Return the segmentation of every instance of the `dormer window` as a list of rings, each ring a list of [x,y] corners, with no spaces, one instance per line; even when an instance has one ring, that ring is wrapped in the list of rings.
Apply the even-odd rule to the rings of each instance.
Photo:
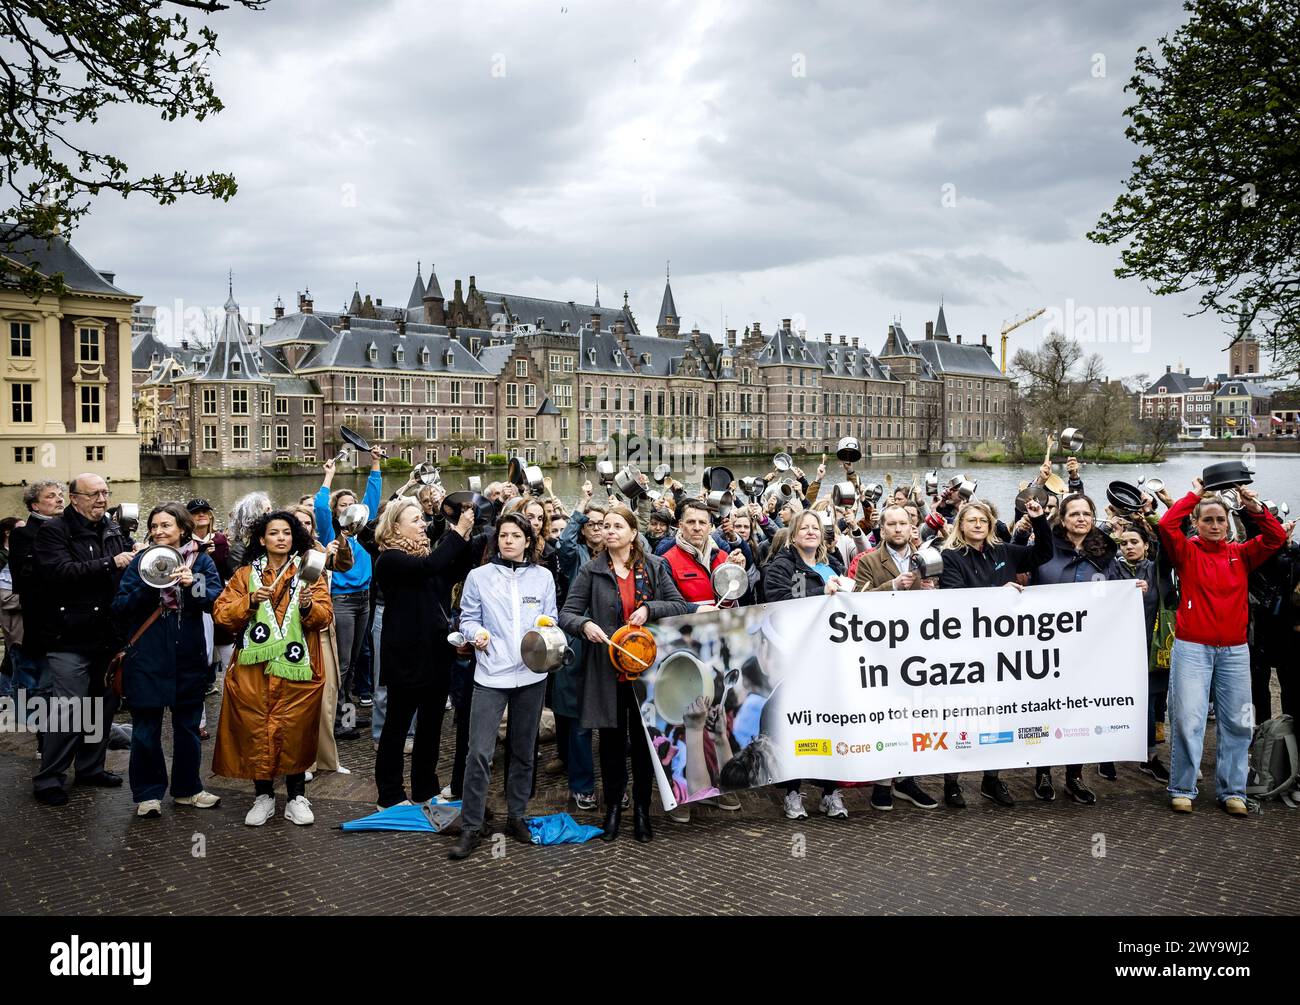
[[[622,360],[622,356],[621,352],[616,348],[612,353],[613,362],[617,366],[621,366]]]
[[[430,353],[428,347],[426,346],[421,348],[419,358],[421,364],[428,364],[430,357]]]
[[[241,361],[237,356],[231,359],[231,367],[232,373],[241,373]]]
[[[641,360],[642,364],[650,364],[652,359],[651,353],[647,352],[643,352],[641,355]]]
[[[455,357],[454,350],[450,348],[448,348],[445,353],[444,357],[444,361],[447,366],[450,366],[454,364]]]
[[[402,363],[404,360],[404,348],[400,346],[394,347],[394,358],[397,363]]]
[[[590,363],[594,365],[596,361],[596,349],[592,347],[588,349],[588,356]]]
[[[377,346],[372,342],[368,345],[367,352],[367,357],[370,362],[374,362],[377,361]]]
[[[156,365],[160,360],[160,355],[158,352],[154,352],[151,357],[151,362]]]

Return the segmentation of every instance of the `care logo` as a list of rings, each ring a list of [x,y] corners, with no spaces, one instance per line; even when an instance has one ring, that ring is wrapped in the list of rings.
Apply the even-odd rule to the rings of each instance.
[[[871,743],[859,744],[850,744],[840,740],[835,749],[837,754],[843,756],[851,754],[858,754],[871,752],[873,748]],[[877,743],[877,750],[881,746]]]
[[[830,756],[832,751],[831,741],[827,739],[803,739],[794,741],[795,756]]]
[[[919,752],[929,750],[947,750],[947,732],[940,733],[912,733],[912,752]]]
[[[836,746],[836,753],[842,756],[849,753],[849,745],[843,741],[839,741]]]

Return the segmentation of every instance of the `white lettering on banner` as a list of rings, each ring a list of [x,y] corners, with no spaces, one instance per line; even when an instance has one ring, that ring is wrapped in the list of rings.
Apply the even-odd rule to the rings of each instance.
[[[659,664],[644,677],[652,693],[646,725],[686,748],[686,768],[677,767],[672,786],[692,799],[711,784],[726,789],[807,777],[859,782],[893,776],[1102,761],[1141,761],[1146,756],[1147,652],[1141,594],[1131,581],[1031,587],[1021,593],[1004,589],[846,593],[667,619],[651,626],[658,643]],[[741,667],[744,681],[730,694],[732,745],[741,751],[710,777],[692,765],[699,711],[685,706],[701,686],[682,659],[666,662],[686,645],[678,630],[689,623],[703,678],[713,673],[715,698],[726,670]],[[671,679],[657,696],[659,668],[667,665]]]

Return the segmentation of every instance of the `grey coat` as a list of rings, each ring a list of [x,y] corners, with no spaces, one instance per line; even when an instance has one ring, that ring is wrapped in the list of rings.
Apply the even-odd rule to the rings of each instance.
[[[565,604],[559,615],[560,627],[571,636],[582,638],[585,625],[592,620],[609,636],[625,624],[618,584],[604,554],[587,561],[571,584]],[[617,672],[609,658],[607,646],[586,643],[580,727],[594,729],[617,727]],[[645,561],[647,584],[653,599],[647,603],[650,621],[690,613],[693,605],[683,601],[672,579],[667,561],[659,557],[647,554]]]

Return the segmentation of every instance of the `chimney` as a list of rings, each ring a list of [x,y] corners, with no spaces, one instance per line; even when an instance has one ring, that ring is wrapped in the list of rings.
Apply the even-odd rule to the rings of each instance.
[[[182,338],[181,343],[181,348],[184,350],[188,350],[189,346],[188,338]]]
[[[830,333],[824,333],[824,340],[825,344],[829,345],[833,344],[833,335]]]
[[[848,340],[847,336],[841,335],[839,343],[842,346],[848,346]]]
[[[727,346],[734,349],[737,344],[737,329],[727,329],[726,338]]]
[[[594,331],[600,331],[600,327],[601,315],[595,311],[590,314],[591,324],[591,329]]]
[[[474,275],[469,276],[469,290],[476,290],[476,280]]]
[[[342,315],[340,322],[340,330],[345,332],[350,331],[350,315],[346,314]]]
[[[761,323],[758,321],[754,321],[752,328],[752,333],[754,337],[761,337],[762,334],[761,329]]]
[[[407,323],[404,317],[399,317],[396,322],[396,331],[399,338],[405,338],[406,334],[406,325]]]
[[[383,306],[382,298],[375,298],[375,305],[377,308]]]
[[[305,314],[313,314],[313,301],[309,289],[304,293],[299,295],[299,312]]]
[[[619,319],[614,324],[613,330],[616,336],[622,336],[626,334],[626,327],[623,320]]]
[[[786,332],[790,332],[792,324],[792,319],[782,319],[782,329]]]
[[[1172,366],[1167,364],[1166,367],[1166,374],[1170,374],[1172,370]]]
[[[852,347],[856,349],[859,347],[859,337],[853,337],[851,341]]]
[[[274,306],[274,318],[278,319],[284,317],[285,308],[281,299],[278,296]]]
[[[1190,376],[1190,368],[1185,368],[1184,373],[1185,376]]]
[[[933,321],[925,321],[925,340],[933,340],[933,332],[934,328]]]
[[[960,345],[961,343],[962,345],[962,336],[957,334],[956,339],[956,344]]]

